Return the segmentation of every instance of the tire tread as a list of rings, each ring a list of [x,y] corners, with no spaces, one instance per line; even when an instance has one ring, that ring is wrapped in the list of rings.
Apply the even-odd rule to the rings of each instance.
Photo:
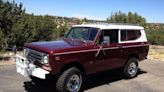
[[[64,73],[60,75],[56,83],[56,87],[57,91],[62,92],[66,92],[66,90],[64,88],[64,84],[66,81],[67,77],[71,71],[80,70],[75,67],[71,67],[73,68],[69,68],[63,72]]]

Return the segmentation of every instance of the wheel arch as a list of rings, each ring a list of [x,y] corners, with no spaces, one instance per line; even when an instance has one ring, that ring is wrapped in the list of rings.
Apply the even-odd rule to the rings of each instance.
[[[68,68],[75,67],[79,69],[80,69],[81,73],[82,72],[85,76],[86,74],[84,67],[82,66],[83,65],[76,61],[72,61],[66,64],[60,69],[60,73],[61,73],[68,69]]]
[[[135,53],[133,53],[129,55],[127,59],[127,60],[131,58],[135,58],[139,59],[139,55]]]
[[[139,61],[139,55],[135,53],[131,53],[133,54],[129,54],[124,65],[126,65],[126,64],[130,58],[137,58]]]

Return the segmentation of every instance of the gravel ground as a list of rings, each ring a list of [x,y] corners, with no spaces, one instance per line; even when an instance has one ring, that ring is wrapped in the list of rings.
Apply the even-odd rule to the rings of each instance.
[[[140,70],[139,75],[135,78],[128,80],[124,79],[120,72],[117,70],[101,73],[94,75],[93,75],[89,77],[87,82],[85,86],[84,84],[84,91],[87,92],[163,92],[164,90],[164,62],[155,62],[148,60],[144,60],[146,61],[140,62]],[[29,79],[31,78],[26,78],[16,73],[15,69],[15,65],[10,65],[6,66],[0,66],[0,92],[55,92],[54,85],[54,83],[49,81],[40,80],[36,83],[33,82]]]

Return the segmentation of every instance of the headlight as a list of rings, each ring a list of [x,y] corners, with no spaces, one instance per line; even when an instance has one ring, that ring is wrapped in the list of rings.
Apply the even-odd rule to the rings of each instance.
[[[43,57],[43,61],[46,65],[48,63],[49,59],[48,55],[46,55]]]

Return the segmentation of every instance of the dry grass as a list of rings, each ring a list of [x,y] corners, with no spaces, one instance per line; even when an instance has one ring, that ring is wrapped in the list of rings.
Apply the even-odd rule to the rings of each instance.
[[[3,61],[5,62],[1,61],[0,62],[0,66],[3,65],[11,65],[15,64],[14,60],[11,60],[7,61]]]
[[[164,61],[164,46],[160,46],[150,45],[150,47],[148,55],[148,59],[155,61]]]
[[[10,65],[15,64],[14,56],[15,58],[15,56],[13,52],[8,52],[10,51],[6,52],[1,52],[0,55],[0,66],[3,65]],[[18,52],[18,54],[22,55],[22,52]]]

